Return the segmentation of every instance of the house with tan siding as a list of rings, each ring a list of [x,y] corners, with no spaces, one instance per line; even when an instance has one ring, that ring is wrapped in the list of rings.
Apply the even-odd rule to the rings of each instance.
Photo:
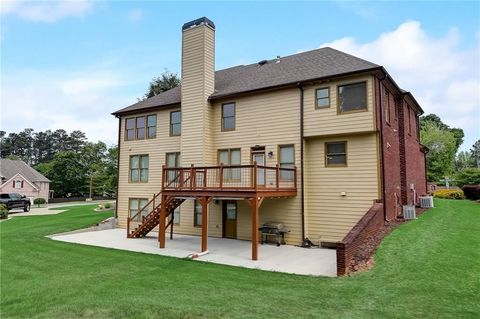
[[[324,48],[215,71],[215,24],[207,18],[201,18],[182,25],[181,86],[113,112],[119,121],[119,175],[117,208],[118,226],[127,230],[127,236],[132,238],[144,236],[151,231],[158,231],[160,249],[164,247],[167,232],[202,236],[202,252],[208,249],[207,237],[221,237],[252,241],[252,259],[258,259],[259,227],[268,222],[281,223],[288,231],[284,237],[286,244],[297,245],[308,243],[323,245],[340,243],[374,206],[379,221],[387,222],[402,215],[401,205],[415,205],[419,195],[426,193],[424,150],[418,140],[418,118],[423,111],[411,93],[401,89],[383,67],[331,48]]]

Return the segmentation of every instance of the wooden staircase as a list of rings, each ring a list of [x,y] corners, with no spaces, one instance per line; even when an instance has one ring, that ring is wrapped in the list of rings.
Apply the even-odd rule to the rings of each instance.
[[[130,218],[128,219],[127,234],[127,238],[135,238],[144,237],[158,225],[160,221],[160,213],[162,205],[166,205],[167,217],[172,216],[169,221],[165,228],[165,229],[173,225],[173,214],[175,209],[183,203],[185,199],[171,198],[164,203],[161,203],[154,207],[152,211],[148,215],[144,217],[141,223],[134,230],[130,231]],[[159,192],[154,198],[158,197],[160,194]],[[147,206],[151,203],[149,202]]]

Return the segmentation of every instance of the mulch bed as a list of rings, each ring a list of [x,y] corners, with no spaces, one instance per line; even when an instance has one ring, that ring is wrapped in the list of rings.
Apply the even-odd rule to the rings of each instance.
[[[401,217],[386,223],[377,231],[375,235],[371,237],[367,240],[360,246],[356,255],[354,255],[349,266],[349,273],[353,273],[369,269],[374,265],[373,255],[383,239],[392,231],[401,224],[409,221],[410,220],[405,220]],[[416,215],[418,216],[425,212],[427,209],[420,208],[416,208]]]

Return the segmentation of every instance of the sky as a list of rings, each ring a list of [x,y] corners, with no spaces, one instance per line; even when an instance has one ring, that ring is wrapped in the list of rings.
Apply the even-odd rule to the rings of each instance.
[[[145,92],[151,79],[167,70],[181,75],[181,25],[204,15],[216,24],[216,70],[242,64],[247,64],[327,46],[335,48],[384,66],[402,88],[412,92],[426,113],[436,113],[447,125],[463,128],[466,134],[465,141],[461,148],[467,151],[480,136],[480,5],[478,1],[370,2],[337,1],[283,2],[233,2],[87,1],[35,1],[27,2],[2,0],[0,10],[0,54],[1,106],[0,119],[1,131],[17,132],[29,127],[37,131],[49,129],[83,130],[91,141],[103,140],[108,144],[116,144],[118,123],[111,113],[136,102]]]

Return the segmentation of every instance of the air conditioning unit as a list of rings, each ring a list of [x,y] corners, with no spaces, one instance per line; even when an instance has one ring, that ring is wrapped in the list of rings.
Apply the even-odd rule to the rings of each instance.
[[[409,220],[416,219],[416,215],[415,206],[413,205],[404,205],[403,208],[403,217],[405,220]]]
[[[420,207],[423,208],[432,208],[434,207],[433,196],[421,196],[419,197],[420,203]]]

